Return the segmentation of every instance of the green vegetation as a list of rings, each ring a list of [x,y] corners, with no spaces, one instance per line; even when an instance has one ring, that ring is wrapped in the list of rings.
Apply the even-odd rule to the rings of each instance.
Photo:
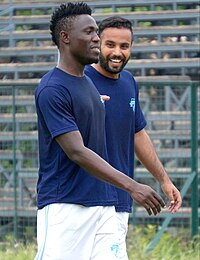
[[[25,245],[19,242],[16,242],[13,237],[12,235],[7,235],[5,239],[5,242],[0,244],[0,259],[9,260],[14,260],[12,259],[19,260],[33,260],[35,256],[36,252],[36,243],[32,243]]]
[[[156,226],[150,225],[147,227],[134,227],[130,224],[127,240],[128,248],[129,260],[188,260],[190,259],[195,260],[199,260],[200,237],[196,238],[195,242],[193,242],[189,239],[186,231],[178,230],[179,235],[173,235],[167,232],[162,236],[158,244],[150,254],[145,255],[146,250],[149,244],[156,233]],[[0,259],[9,260],[33,260],[36,253],[36,244],[32,242],[25,245],[21,243],[16,243],[12,237],[7,235],[5,243],[0,244]]]
[[[197,239],[193,243],[190,237],[189,231],[182,230],[178,228],[176,228],[177,235],[173,235],[168,232],[164,233],[159,242],[149,254],[145,254],[148,247],[156,233],[156,226],[150,225],[146,227],[141,226],[136,228],[131,225],[129,229],[127,241],[128,247],[129,260],[188,260],[190,259],[195,260],[199,260],[200,237],[195,238]]]

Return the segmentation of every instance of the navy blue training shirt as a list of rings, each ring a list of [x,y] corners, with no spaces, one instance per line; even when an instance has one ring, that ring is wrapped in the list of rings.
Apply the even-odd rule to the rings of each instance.
[[[38,183],[37,184],[37,194],[38,192],[37,203],[39,210],[48,204],[57,203],[68,203],[79,204],[85,206],[102,206],[115,205],[117,201],[116,189],[111,185],[99,180],[86,172],[76,164],[69,159],[54,138],[65,133],[78,130],[81,133],[85,146],[89,148],[105,159],[107,158],[105,143],[105,108],[100,98],[100,95],[90,79],[86,76],[82,77],[76,77],[68,74],[58,68],[54,68],[43,77],[35,93],[36,106],[38,118],[39,146],[40,162]]]
[[[110,96],[110,100],[105,102],[106,114],[106,128],[107,146],[109,162],[112,166],[121,171],[132,178],[134,177],[134,134],[143,129],[146,125],[146,121],[141,110],[138,97],[138,89],[135,81],[131,73],[125,70],[120,73],[119,79],[112,79],[104,76],[97,71],[91,66],[86,66],[85,70],[85,74],[90,77],[101,95],[106,95]],[[132,200],[129,194],[121,189],[117,189],[118,197],[118,203],[115,208],[119,212],[131,212]]]

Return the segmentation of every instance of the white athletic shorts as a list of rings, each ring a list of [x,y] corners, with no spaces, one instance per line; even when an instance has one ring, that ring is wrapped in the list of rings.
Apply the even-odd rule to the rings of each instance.
[[[128,260],[128,257],[126,247],[126,237],[128,229],[128,225],[129,213],[127,212],[116,212],[118,225],[118,236],[119,246],[118,255],[118,259],[123,260]]]
[[[38,251],[35,260],[114,260],[118,259],[119,238],[117,234],[118,228],[116,214],[114,206],[102,207],[103,206],[91,207],[85,207],[80,205],[70,204],[51,204],[38,211],[37,216],[37,233]]]

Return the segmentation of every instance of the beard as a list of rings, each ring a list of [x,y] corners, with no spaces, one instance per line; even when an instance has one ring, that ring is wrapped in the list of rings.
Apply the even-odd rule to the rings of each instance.
[[[99,63],[102,68],[106,71],[112,74],[117,74],[121,72],[126,65],[130,57],[126,60],[123,61],[120,67],[117,68],[113,68],[109,67],[109,59],[104,58],[104,57],[100,52],[99,59]]]

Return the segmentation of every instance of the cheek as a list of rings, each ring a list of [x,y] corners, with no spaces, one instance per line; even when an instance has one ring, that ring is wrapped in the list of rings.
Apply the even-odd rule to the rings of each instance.
[[[101,47],[100,53],[101,51],[101,56],[105,58],[105,59],[111,55],[112,55],[112,53],[111,49],[106,48],[108,47],[103,47],[102,49]]]
[[[124,51],[123,54],[126,60],[130,58],[131,53],[129,49],[128,51]]]
[[[84,49],[88,47],[89,46],[89,42],[86,38],[85,40],[84,37],[80,38],[80,37],[73,41],[74,46],[78,47],[78,49]]]

